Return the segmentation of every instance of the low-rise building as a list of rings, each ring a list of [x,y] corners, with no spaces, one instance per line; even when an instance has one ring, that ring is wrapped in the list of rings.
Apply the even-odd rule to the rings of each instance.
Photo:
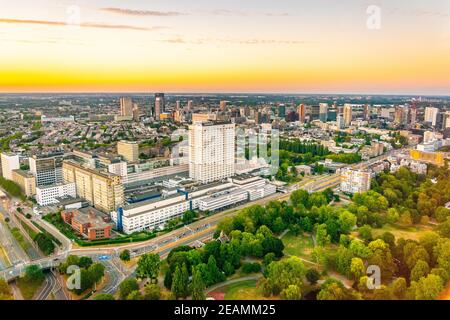
[[[91,207],[87,207],[89,208],[85,208],[66,210],[61,212],[61,216],[64,221],[80,234],[89,240],[93,240],[108,239],[111,237],[112,224],[110,222],[110,218],[105,214]]]
[[[245,176],[235,177],[223,182],[216,182],[208,184],[183,185],[181,180],[178,184],[173,181],[170,184],[173,188],[167,188],[161,191],[160,195],[151,198],[147,200],[128,204],[111,213],[112,220],[116,223],[116,228],[127,234],[144,230],[152,230],[163,227],[168,221],[176,218],[180,218],[187,210],[216,211],[231,206],[248,201],[252,201],[276,193],[276,187],[265,180],[258,177],[246,175]],[[185,182],[190,184],[188,179]]]
[[[55,204],[59,204],[58,198],[72,197],[75,198],[76,196],[76,187],[75,183],[68,183],[66,184],[59,184],[48,186],[36,187],[36,200],[39,205],[44,206]]]

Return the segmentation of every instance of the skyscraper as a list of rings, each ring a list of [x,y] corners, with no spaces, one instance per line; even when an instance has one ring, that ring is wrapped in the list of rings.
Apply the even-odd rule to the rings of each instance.
[[[129,97],[122,97],[124,98],[120,98],[120,115],[123,116],[133,116],[133,103],[131,98]]]
[[[352,119],[352,106],[349,104],[345,104],[344,106],[343,113],[344,125],[348,127],[349,126],[351,125]]]
[[[448,112],[445,112],[444,117],[443,129],[445,129],[450,128],[450,111],[446,111]]]
[[[227,101],[223,100],[221,101],[220,102],[220,110],[222,111],[226,111],[227,103]]]
[[[424,121],[427,122],[433,126],[436,126],[437,116],[439,109],[434,107],[426,107],[425,110],[425,116]]]
[[[278,117],[283,118],[283,120],[286,116],[286,106],[284,104],[280,104],[278,107]]]
[[[417,121],[417,107],[415,102],[414,101],[410,111],[409,118],[409,122],[410,126],[414,127]]]
[[[364,104],[363,112],[363,116],[364,120],[370,120],[370,107],[367,103],[365,106]]]
[[[157,119],[159,120],[161,114],[165,112],[165,97],[164,93],[156,93],[155,96],[155,106],[153,116]]]
[[[319,120],[323,122],[327,122],[328,120],[328,104],[326,103],[320,103],[319,106]]]
[[[189,125],[189,173],[190,177],[202,183],[206,183],[223,179],[233,176],[235,172],[235,124],[227,123],[199,122]]]
[[[39,155],[34,155],[29,158],[30,171],[36,178],[36,186],[44,186],[49,185],[58,184],[62,183],[62,163],[64,158],[64,154],[62,152],[60,153],[45,154]]]
[[[305,123],[306,111],[305,105],[304,104],[300,104],[299,108],[298,106],[299,122],[301,123]]]

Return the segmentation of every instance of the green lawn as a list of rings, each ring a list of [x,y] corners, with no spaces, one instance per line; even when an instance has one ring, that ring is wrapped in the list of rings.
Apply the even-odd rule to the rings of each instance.
[[[228,285],[217,290],[219,292],[225,292],[225,300],[269,300],[263,296],[261,290],[256,286],[258,281],[254,280],[247,280]]]
[[[310,259],[310,257],[314,247],[313,242],[311,236],[305,234],[296,236],[292,232],[288,232],[282,239],[283,243],[285,247],[284,252],[287,255],[292,255],[300,257],[306,259]]]
[[[402,238],[406,239],[417,240],[427,231],[431,231],[433,227],[422,225],[404,226],[397,224],[386,224],[380,229],[373,229],[373,236],[376,237],[386,232],[390,232],[398,239]]]
[[[26,251],[29,249],[30,245],[29,243],[24,237],[18,228],[14,228],[10,230],[12,231],[11,232],[14,237],[18,242],[21,247]]]
[[[21,292],[25,300],[32,300],[33,297],[38,290],[42,285],[44,281],[44,279],[41,281],[29,282],[24,279],[24,278],[20,278],[16,280],[17,285]]]

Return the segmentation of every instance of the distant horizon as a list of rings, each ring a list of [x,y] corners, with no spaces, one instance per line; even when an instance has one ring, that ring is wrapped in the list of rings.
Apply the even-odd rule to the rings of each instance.
[[[233,92],[206,92],[196,91],[188,92],[166,91],[160,90],[158,91],[91,91],[51,91],[45,92],[41,91],[29,92],[0,92],[0,96],[5,95],[85,95],[99,95],[103,94],[108,95],[153,95],[156,93],[163,93],[167,95],[248,95],[252,96],[261,95],[288,96],[286,95],[301,96],[318,96],[322,95],[339,96],[394,96],[415,97],[419,98],[424,97],[437,97],[450,98],[450,93],[435,94],[427,93],[378,93],[356,92],[345,92],[343,93],[335,92],[258,92],[243,91],[241,92],[237,91]]]
[[[233,93],[314,94],[397,95],[450,96],[450,6],[446,0],[423,0],[381,0],[374,4],[357,0],[339,1],[321,0],[309,1],[287,0],[215,0],[170,0],[132,0],[126,1],[100,0],[83,1],[17,0],[4,3],[0,17],[0,44],[0,93],[45,93],[152,92]]]

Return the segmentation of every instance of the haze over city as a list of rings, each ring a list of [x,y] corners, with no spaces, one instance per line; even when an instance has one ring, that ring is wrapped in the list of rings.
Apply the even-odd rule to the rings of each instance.
[[[450,95],[450,38],[449,5],[445,0],[419,1],[376,1],[380,11],[379,28],[368,29],[368,20],[373,12],[368,10],[372,3],[365,1],[271,1],[267,0],[229,1],[184,0],[126,1],[77,1],[19,0],[14,2],[1,0],[0,29],[0,92],[215,92],[352,93],[409,94]]]

